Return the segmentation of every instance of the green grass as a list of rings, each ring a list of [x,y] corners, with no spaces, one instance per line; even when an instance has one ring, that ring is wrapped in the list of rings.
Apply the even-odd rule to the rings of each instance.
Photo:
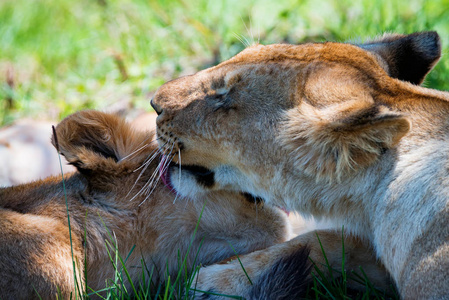
[[[188,296],[190,290],[195,290],[197,296],[203,293],[195,288],[195,276],[201,267],[198,264],[191,272],[187,272],[185,262],[182,255],[178,253],[179,268],[179,272],[176,278],[171,278],[167,274],[162,284],[155,286],[152,282],[152,277],[155,272],[160,272],[160,270],[156,270],[142,258],[141,263],[141,267],[142,273],[138,282],[132,282],[130,290],[125,283],[131,280],[125,263],[133,250],[124,259],[119,252],[117,243],[111,235],[105,246],[110,258],[111,264],[115,271],[115,276],[105,283],[105,288],[98,291],[95,291],[88,288],[86,292],[80,291],[75,285],[76,293],[72,299],[90,299],[93,295],[101,299],[155,299],[159,300],[178,299],[194,299],[194,297]],[[343,255],[341,269],[332,269],[328,264],[323,267],[328,269],[329,274],[325,274],[314,265],[315,273],[313,277],[313,282],[309,285],[307,294],[305,299],[355,299],[364,300],[368,299],[387,300],[396,300],[400,298],[392,285],[387,291],[378,290],[371,283],[361,268],[359,269],[362,276],[352,272],[347,272],[345,268],[345,258]],[[347,287],[350,281],[359,283],[362,288],[361,290],[352,290]],[[223,296],[223,299],[242,299],[241,297],[233,295],[227,295],[212,293],[214,295]],[[79,285],[85,286],[84,281]],[[326,249],[322,249],[324,256]],[[246,272],[242,264],[243,273]],[[342,246],[344,250],[343,242]]]
[[[241,40],[250,42],[259,41],[264,44],[282,42],[297,43],[311,40],[316,41],[332,40],[337,41],[360,40],[386,32],[409,33],[415,31],[436,30],[442,35],[444,55],[448,52],[449,23],[445,15],[449,0],[372,1],[362,0],[355,3],[348,0],[297,1],[291,0],[229,0],[219,1],[197,0],[134,0],[130,1],[108,0],[2,0],[0,6],[0,124],[8,123],[20,117],[28,117],[44,119],[58,119],[81,108],[117,109],[130,108],[149,109],[149,98],[152,92],[165,81],[207,67],[232,56],[245,47]],[[449,89],[449,60],[442,61],[428,77],[427,86],[445,90]]]
[[[196,295],[200,295],[202,292],[195,289],[195,276],[201,267],[198,264],[191,272],[187,272],[185,268],[185,260],[182,259],[182,255],[178,254],[179,264],[179,272],[177,278],[171,278],[167,274],[162,284],[155,286],[152,282],[152,277],[155,272],[159,272],[161,270],[156,270],[142,258],[141,263],[141,267],[142,273],[138,282],[132,282],[131,289],[127,288],[126,282],[130,282],[130,278],[126,265],[127,258],[131,255],[133,249],[124,259],[118,250],[118,246],[111,234],[110,240],[106,242],[105,246],[110,258],[111,266],[115,270],[114,277],[105,282],[105,288],[97,291],[91,290],[87,285],[81,292],[74,282],[76,292],[71,299],[89,299],[93,296],[102,299],[155,299],[159,300],[178,299],[194,299],[194,297],[187,296],[190,290],[197,290]],[[352,273],[346,272],[343,257],[341,270],[334,270],[329,266],[323,266],[329,269],[331,273],[340,275],[334,277],[324,274],[315,267],[315,273],[312,284],[310,285],[305,299],[358,299],[362,300],[369,299],[387,300],[400,299],[393,287],[386,291],[380,291],[373,287],[361,268],[362,276]],[[363,290],[351,290],[347,287],[348,281],[354,281],[365,287]],[[212,293],[214,295],[218,295],[223,296],[223,299],[242,299],[241,297],[233,295],[227,295]],[[82,287],[86,286],[84,282],[78,284]]]

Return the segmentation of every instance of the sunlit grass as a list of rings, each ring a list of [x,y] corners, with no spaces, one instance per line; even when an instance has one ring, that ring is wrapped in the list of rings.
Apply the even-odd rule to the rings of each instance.
[[[247,43],[260,42],[265,44],[283,42],[296,43],[312,40],[316,41],[333,40],[360,40],[386,32],[409,33],[415,31],[436,30],[441,34],[444,48],[442,53],[447,53],[449,25],[445,17],[445,7],[449,7],[449,0],[373,1],[364,0],[356,2],[346,0],[300,1],[282,0],[278,1],[260,0],[256,1],[234,0],[217,1],[195,0],[120,1],[116,0],[79,1],[61,0],[5,0],[0,2],[0,110],[0,123],[7,123],[19,117],[58,119],[81,108],[119,109],[130,108],[149,108],[148,100],[152,92],[165,81],[207,67],[232,56],[244,48]],[[429,76],[426,86],[441,89],[449,89],[449,60],[443,60]]]

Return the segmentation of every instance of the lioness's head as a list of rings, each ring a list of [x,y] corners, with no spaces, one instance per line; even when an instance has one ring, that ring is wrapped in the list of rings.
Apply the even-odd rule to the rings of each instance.
[[[383,154],[394,152],[395,146],[411,127],[407,114],[393,108],[389,97],[397,92],[397,84],[420,84],[440,56],[439,36],[434,32],[424,32],[410,35],[389,35],[365,44],[357,45],[338,43],[313,43],[298,45],[256,45],[248,48],[229,60],[209,69],[171,81],[160,87],[152,100],[152,106],[159,115],[157,119],[157,132],[159,145],[174,162],[169,172],[171,182],[176,190],[185,195],[196,194],[209,189],[230,189],[244,191],[272,200],[278,185],[282,185],[286,178],[299,175],[303,182],[337,182],[355,176],[362,170],[375,164]]]

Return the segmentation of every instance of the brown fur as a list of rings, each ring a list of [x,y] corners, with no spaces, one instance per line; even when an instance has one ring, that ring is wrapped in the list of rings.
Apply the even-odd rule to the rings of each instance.
[[[179,193],[192,196],[208,190],[241,190],[261,197],[268,202],[317,217],[324,216],[345,227],[351,233],[369,242],[397,284],[402,297],[409,299],[431,298],[436,299],[449,298],[448,286],[447,247],[449,236],[440,226],[448,221],[448,176],[449,154],[447,148],[449,121],[449,94],[417,86],[440,57],[439,37],[434,31],[407,35],[389,35],[366,44],[360,45],[327,42],[298,45],[255,45],[215,67],[166,83],[155,94],[151,104],[159,114],[157,122],[161,148],[167,153],[178,153],[184,165],[197,165],[214,175],[214,183],[204,187],[199,181],[194,189],[190,187],[199,176],[194,173],[190,178],[188,190],[184,184],[174,182]],[[305,247],[298,237],[296,246]],[[272,249],[283,249],[283,245]]]
[[[197,263],[210,264],[234,255],[228,241],[239,254],[263,248],[285,240],[287,235],[286,218],[280,211],[249,202],[241,194],[234,192],[212,192],[193,201],[179,197],[174,201],[177,196],[161,183],[154,184],[154,190],[151,196],[139,192],[158,168],[159,156],[144,168],[140,168],[157,149],[152,133],[138,132],[117,116],[93,111],[83,111],[66,118],[57,127],[53,142],[69,162],[78,168],[78,172],[64,176],[70,217],[74,259],[78,265],[77,279],[95,290],[103,288],[106,280],[113,279],[114,271],[106,250],[106,243],[116,244],[123,259],[135,247],[126,264],[132,280],[137,281],[142,273],[142,258],[150,269],[154,267],[153,283],[157,284],[163,281],[165,270],[175,279],[178,271],[178,251],[184,257],[192,239],[194,230],[204,205],[204,211],[187,260],[187,268],[191,269],[200,244],[202,244]],[[75,285],[64,192],[61,177],[52,177],[44,180],[22,185],[0,189],[0,299],[26,299],[37,298],[37,293],[44,299],[56,298],[58,289],[63,299],[75,294]]]

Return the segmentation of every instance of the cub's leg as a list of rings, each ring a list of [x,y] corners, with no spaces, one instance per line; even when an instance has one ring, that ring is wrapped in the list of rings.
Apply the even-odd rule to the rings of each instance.
[[[68,227],[55,219],[29,214],[23,214],[0,208],[0,299],[36,299],[40,297],[44,299],[56,299],[58,294],[67,300],[73,291],[75,286]],[[75,248],[75,253],[79,255],[79,251]]]
[[[248,276],[246,275],[237,259],[219,264],[211,265],[200,270],[197,279],[197,284],[192,288],[210,293],[242,296],[248,299],[292,299],[303,296],[308,283],[313,279],[311,275],[313,271],[311,259],[324,274],[331,275],[321,248],[322,245],[329,264],[334,270],[341,270],[343,252],[341,231],[322,230],[320,231],[309,232],[282,244],[275,245],[266,249],[255,252],[239,257]],[[345,235],[344,246],[345,267],[346,271],[354,271],[359,273],[359,266],[361,266],[372,284],[379,289],[388,287],[390,283],[390,277],[376,258],[369,246],[363,243],[357,238]],[[199,299],[211,299],[216,298],[211,294],[203,294],[195,292]],[[351,288],[360,288],[359,284],[355,283]],[[338,272],[332,272],[335,277],[339,276]]]

